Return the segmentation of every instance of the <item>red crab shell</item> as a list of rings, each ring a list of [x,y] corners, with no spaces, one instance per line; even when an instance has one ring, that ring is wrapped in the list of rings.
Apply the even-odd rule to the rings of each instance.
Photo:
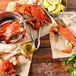
[[[3,59],[0,59],[0,72],[5,72],[12,73],[17,71],[13,68],[13,65],[9,62]]]

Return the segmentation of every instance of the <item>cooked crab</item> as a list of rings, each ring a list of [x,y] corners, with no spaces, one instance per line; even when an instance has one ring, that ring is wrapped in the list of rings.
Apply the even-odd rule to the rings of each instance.
[[[22,25],[18,22],[20,21],[19,20],[8,22],[7,22],[2,25],[1,24],[0,31],[0,41],[3,41],[4,39],[5,43],[12,43],[17,41],[18,39],[19,38],[11,40],[9,39],[11,38],[19,35],[23,32],[26,32],[24,31],[26,30],[20,27]],[[24,33],[24,34],[25,34],[26,33]]]
[[[68,47],[67,50],[60,50],[56,49],[56,50],[66,53],[70,53],[75,45],[76,45],[76,39],[72,32],[66,27],[62,25],[57,24],[59,25],[58,26],[54,26],[50,28],[50,32],[53,39],[55,42],[54,33],[54,32],[59,33],[63,36],[68,40],[67,47]]]
[[[16,71],[11,63],[6,60],[2,59],[0,59],[0,72],[8,72],[9,74],[13,73],[17,72]]]
[[[41,25],[47,23],[49,21],[51,21],[48,17],[47,15],[43,10],[40,5],[36,4],[29,4],[31,5],[27,4],[22,4],[24,5],[17,4],[15,12],[22,14],[23,16],[26,15],[27,17],[27,21],[25,22],[29,22],[34,29],[38,29],[40,26]]]

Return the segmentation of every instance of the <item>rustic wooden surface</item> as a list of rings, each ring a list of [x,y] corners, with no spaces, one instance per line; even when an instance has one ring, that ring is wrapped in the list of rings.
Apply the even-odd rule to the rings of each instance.
[[[66,58],[62,59],[52,59],[51,49],[49,48],[51,48],[50,45],[49,35],[46,36],[42,38],[41,39],[41,44],[40,48],[38,52],[34,53],[33,58],[33,59],[30,71],[29,76],[70,76],[70,74],[69,73],[64,71],[65,68],[71,68],[72,64],[71,66],[71,62],[68,66],[63,67],[61,66],[61,62]],[[76,9],[76,0],[67,0],[67,2],[68,6],[66,7],[68,7],[66,11],[75,11]],[[0,11],[6,10],[5,9],[9,1],[16,1],[14,0],[0,0]]]

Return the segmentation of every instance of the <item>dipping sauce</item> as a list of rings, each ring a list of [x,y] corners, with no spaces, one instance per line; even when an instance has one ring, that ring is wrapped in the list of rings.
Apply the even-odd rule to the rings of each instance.
[[[31,43],[25,43],[23,46],[23,48],[24,52],[28,55],[29,54],[31,54],[36,51],[35,46]]]

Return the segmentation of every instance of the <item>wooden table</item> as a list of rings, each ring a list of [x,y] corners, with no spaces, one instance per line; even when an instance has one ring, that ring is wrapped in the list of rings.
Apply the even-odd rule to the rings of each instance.
[[[70,76],[70,74],[69,73],[64,71],[65,68],[71,68],[72,64],[71,66],[71,62],[68,66],[63,67],[61,66],[61,62],[65,59],[52,59],[51,49],[50,44],[49,35],[46,36],[42,38],[41,39],[41,44],[40,48],[38,52],[34,53],[33,58],[33,59],[30,71],[29,76]],[[76,0],[67,0],[68,7],[66,11],[75,11],[76,9]],[[6,7],[9,1],[16,1],[14,0],[0,0],[0,9],[1,11],[5,10]]]

